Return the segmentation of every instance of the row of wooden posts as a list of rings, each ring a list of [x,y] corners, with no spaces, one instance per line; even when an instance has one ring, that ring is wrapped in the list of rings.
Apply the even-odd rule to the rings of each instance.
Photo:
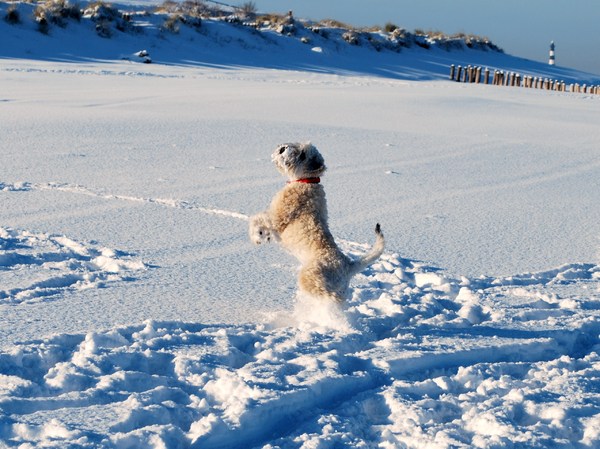
[[[464,67],[452,65],[450,67],[450,80],[467,83],[479,83],[503,86],[521,87],[568,92],[600,94],[600,85],[593,85],[589,86],[585,84],[581,85],[576,83],[567,86],[564,81],[559,81],[546,78],[536,77],[525,75],[525,76],[512,72],[507,72],[496,70],[492,71],[488,68],[475,67],[471,66]]]

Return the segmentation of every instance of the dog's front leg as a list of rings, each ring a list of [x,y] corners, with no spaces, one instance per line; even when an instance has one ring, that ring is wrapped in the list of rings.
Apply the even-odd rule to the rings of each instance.
[[[268,212],[262,212],[249,218],[249,236],[251,241],[255,244],[259,244],[268,243],[272,241],[279,241],[279,235],[273,227],[272,222],[269,216]]]

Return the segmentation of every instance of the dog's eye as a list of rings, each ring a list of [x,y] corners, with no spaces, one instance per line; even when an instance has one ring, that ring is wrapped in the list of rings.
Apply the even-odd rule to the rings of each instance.
[[[263,235],[263,231],[259,231],[259,235],[263,236],[261,235]]]
[[[301,153],[298,159],[300,160],[298,161],[304,161],[306,159],[306,155],[305,153]]]
[[[284,150],[285,152],[286,147],[284,146],[282,146],[279,150],[279,154],[283,154]]]

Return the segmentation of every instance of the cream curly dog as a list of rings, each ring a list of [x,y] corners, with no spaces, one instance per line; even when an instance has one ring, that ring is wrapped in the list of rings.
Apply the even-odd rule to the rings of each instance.
[[[342,302],[348,289],[351,277],[361,271],[376,260],[382,254],[384,247],[384,238],[379,224],[375,225],[376,241],[371,251],[356,260],[349,259],[338,247],[328,227],[325,193],[319,178],[326,169],[323,158],[317,149],[310,143],[287,143],[277,147],[272,156],[272,160],[280,172],[290,179],[284,188],[276,194],[267,210],[251,217],[249,221],[249,233],[252,243],[259,244],[274,241],[278,242],[301,262],[301,266],[298,279],[299,290],[312,296]]]

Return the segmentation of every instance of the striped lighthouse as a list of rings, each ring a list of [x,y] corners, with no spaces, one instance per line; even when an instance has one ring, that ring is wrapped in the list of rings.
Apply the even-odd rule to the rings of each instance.
[[[550,45],[549,56],[549,65],[555,65],[555,46],[554,41],[551,41]]]

